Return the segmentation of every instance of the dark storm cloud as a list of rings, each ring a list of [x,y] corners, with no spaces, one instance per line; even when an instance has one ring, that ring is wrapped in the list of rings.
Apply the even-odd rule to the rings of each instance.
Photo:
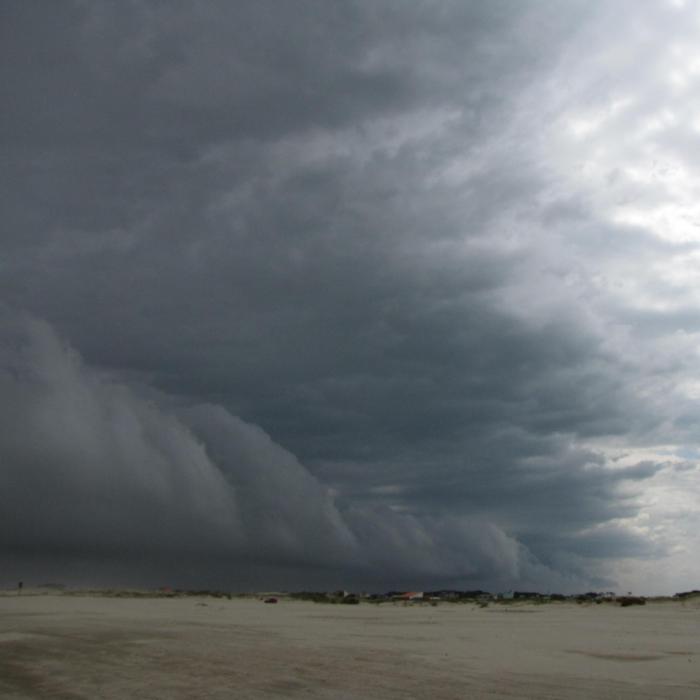
[[[3,349],[0,378],[3,430],[0,451],[9,468],[3,472],[2,557],[4,567],[24,567],[36,557],[62,557],[71,564],[84,559],[137,568],[141,579],[153,581],[159,575],[180,576],[194,565],[206,567],[199,579],[228,584],[251,580],[262,586],[266,581],[250,573],[263,566],[271,573],[283,567],[341,570],[348,576],[367,581],[395,577],[446,577],[514,573],[520,557],[517,544],[492,524],[461,518],[423,518],[397,513],[388,508],[355,506],[341,512],[328,491],[288,451],[275,444],[263,431],[212,405],[163,407],[107,376],[93,371],[43,323],[7,312],[3,313]],[[235,568],[242,565],[250,570],[243,577]]]
[[[566,109],[556,101],[533,103],[566,73],[584,98],[590,88],[570,66],[580,42],[606,25],[606,12],[583,3],[451,2],[15,3],[4,5],[2,80],[8,99],[2,118],[3,159],[14,176],[2,185],[4,254],[0,290],[7,303],[45,320],[41,376],[49,389],[31,391],[13,373],[14,351],[4,356],[7,383],[21,401],[23,425],[41,424],[35,447],[20,426],[5,447],[14,477],[7,546],[41,551],[92,546],[78,532],[90,532],[95,548],[135,550],[148,513],[162,513],[146,550],[177,548],[232,562],[258,557],[264,566],[329,567],[367,581],[382,561],[385,579],[515,581],[586,580],[586,560],[657,555],[664,548],[618,522],[640,514],[640,488],[663,470],[654,463],[615,469],[602,445],[686,438],[696,409],[688,402],[669,410],[672,357],[685,372],[680,346],[661,368],[634,339],[697,325],[693,306],[671,313],[630,308],[607,293],[621,266],[689,253],[690,246],[663,242],[642,227],[610,223],[590,195],[560,182],[545,135]],[[16,532],[32,493],[49,500],[41,532]],[[75,346],[85,361],[69,361],[51,327]],[[44,414],[78,412],[67,431]],[[114,386],[97,379],[95,367],[112,370]],[[65,522],[61,513],[76,499],[83,505]],[[667,21],[668,12],[654,6],[649,15]],[[153,404],[144,403],[145,383],[153,389]]]

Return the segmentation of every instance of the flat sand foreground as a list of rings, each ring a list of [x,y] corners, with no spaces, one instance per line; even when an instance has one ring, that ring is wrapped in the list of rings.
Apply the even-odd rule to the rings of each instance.
[[[700,608],[697,603],[652,603],[642,607],[623,608],[606,604],[492,605],[486,608],[457,604],[403,606],[399,604],[344,606],[285,601],[268,606],[255,599],[222,599],[208,598],[142,599],[48,595],[0,596],[0,697],[6,700],[33,698],[89,699],[288,698],[693,698],[700,698]]]

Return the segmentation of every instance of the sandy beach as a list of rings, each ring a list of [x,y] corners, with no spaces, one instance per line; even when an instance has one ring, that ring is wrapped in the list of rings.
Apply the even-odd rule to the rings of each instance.
[[[95,699],[262,698],[274,697],[333,698],[692,698],[700,697],[700,607],[696,601],[651,603],[643,607],[622,608],[615,605],[578,605],[570,603],[497,605],[481,608],[467,604],[411,605],[395,604],[344,606],[281,600],[277,605],[266,605],[258,600],[198,597],[162,599],[27,594],[0,596],[0,697],[13,700],[29,698]]]

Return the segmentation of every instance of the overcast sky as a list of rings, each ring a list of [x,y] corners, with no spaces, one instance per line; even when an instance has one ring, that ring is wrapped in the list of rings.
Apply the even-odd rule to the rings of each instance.
[[[6,0],[0,7],[2,181],[0,191],[0,583],[29,580],[225,587],[522,588],[670,593],[700,585],[700,5],[662,0],[517,0],[73,1]]]

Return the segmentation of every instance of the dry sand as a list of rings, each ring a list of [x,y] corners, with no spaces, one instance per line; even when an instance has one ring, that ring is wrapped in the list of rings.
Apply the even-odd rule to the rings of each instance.
[[[606,604],[492,605],[486,608],[456,604],[403,606],[399,604],[345,606],[286,601],[271,606],[252,599],[138,599],[26,594],[22,596],[0,596],[0,697],[6,700],[32,698],[96,699],[263,698],[655,698],[700,698],[700,607],[697,602],[648,604],[643,607],[622,608]]]

